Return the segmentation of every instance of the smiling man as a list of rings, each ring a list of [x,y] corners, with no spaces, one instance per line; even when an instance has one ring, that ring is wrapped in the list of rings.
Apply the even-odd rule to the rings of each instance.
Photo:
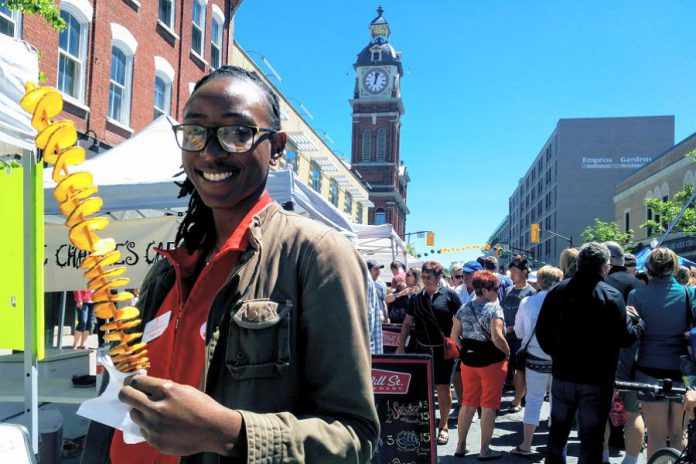
[[[92,423],[83,462],[136,463],[175,463],[182,457],[185,463],[369,462],[380,430],[372,395],[366,313],[367,269],[349,242],[334,230],[282,209],[265,191],[269,167],[275,165],[283,152],[286,136],[281,132],[277,97],[253,74],[226,65],[198,82],[185,108],[183,124],[173,127],[186,175],[181,192],[192,197],[176,238],[178,248],[154,265],[143,284],[139,303],[152,366],[147,375],[136,375],[120,392],[120,400],[131,407],[131,417],[147,441],[136,445],[125,445],[122,434]]]

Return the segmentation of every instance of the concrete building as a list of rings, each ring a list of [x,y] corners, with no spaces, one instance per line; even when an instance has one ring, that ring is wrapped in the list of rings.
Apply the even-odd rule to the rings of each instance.
[[[288,136],[283,162],[277,169],[285,169],[291,167],[300,180],[313,188],[340,210],[351,217],[354,222],[367,224],[369,208],[375,205],[369,200],[369,192],[348,162],[339,157],[293,105],[290,101],[263,72],[261,68],[239,44],[233,41],[230,47],[229,63],[254,72],[262,78],[265,82],[278,96],[281,109],[281,126]]]
[[[224,64],[231,35],[231,19],[242,0],[164,0],[140,2],[136,0],[63,0],[57,3],[68,28],[59,33],[53,30],[41,16],[22,15],[0,5],[0,33],[23,39],[41,52],[40,67],[46,77],[45,85],[53,86],[62,92],[65,103],[61,118],[73,120],[80,135],[78,144],[88,149],[88,156],[102,151],[128,138],[149,124],[159,114],[168,114],[178,120],[195,82],[213,69]]]
[[[650,117],[635,117],[564,119],[559,120],[555,129],[546,141],[509,199],[510,233],[511,248],[533,255],[538,262],[557,263],[560,251],[568,246],[569,242],[546,231],[573,239],[574,246],[580,244],[580,232],[593,223],[595,218],[605,221],[614,220],[614,185],[634,171],[652,161],[654,156],[674,144],[674,116],[655,116]],[[530,225],[538,222],[541,226],[541,243],[535,244],[530,243]]]
[[[696,186],[696,167],[694,159],[683,156],[696,150],[696,133],[692,135],[654,157],[652,161],[622,180],[616,185],[614,198],[615,216],[615,221],[624,231],[633,230],[635,241],[647,246],[657,235],[651,230],[639,227],[649,219],[659,220],[645,204],[646,199],[657,198],[665,200],[671,200],[677,192],[683,190],[687,186]],[[696,257],[696,237],[685,237],[678,233],[674,233],[663,244],[683,256],[692,258]]]

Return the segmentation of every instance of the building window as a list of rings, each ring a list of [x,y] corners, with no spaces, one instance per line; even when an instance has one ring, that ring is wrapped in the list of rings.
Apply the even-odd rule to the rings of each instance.
[[[357,223],[361,224],[363,221],[363,207],[361,203],[357,203],[356,206],[356,217]]]
[[[79,16],[71,9],[69,4],[64,3],[60,14],[67,27],[59,34],[59,50],[58,79],[57,86],[60,91],[80,102],[84,101],[85,66],[87,50],[88,30],[88,22]]]
[[[338,190],[338,185],[336,181],[332,179],[330,183],[330,199],[331,203],[335,206],[338,206],[339,193]]]
[[[351,215],[352,213],[352,195],[348,192],[346,192],[344,198],[344,210],[347,214]]]
[[[166,77],[156,73],[155,79],[154,94],[154,119],[162,115],[170,115],[171,88],[171,82]]]
[[[174,14],[175,8],[173,0],[159,0],[158,17],[159,20],[170,29],[174,30]]]
[[[130,84],[132,72],[132,55],[128,55],[125,51],[116,46],[112,46],[109,100],[109,105],[108,114],[110,118],[125,125],[129,125],[129,117],[130,97],[131,91]]]
[[[627,211],[625,213],[625,231],[627,234],[630,230],[630,213],[631,212]]]
[[[385,224],[386,222],[386,214],[385,210],[381,208],[377,208],[375,211],[374,216],[374,224],[377,225]]]
[[[377,62],[381,61],[382,57],[382,55],[381,51],[377,50],[371,52],[371,61],[376,62]]]
[[[318,165],[312,162],[310,175],[311,177],[311,185],[314,190],[321,193],[321,173],[320,169]]]
[[[0,7],[0,33],[10,36],[10,37],[19,38],[19,23],[20,25],[19,16],[19,12],[15,11],[11,11],[8,6],[2,4]]]
[[[222,12],[217,5],[213,5],[211,36],[211,43],[210,64],[213,69],[219,68],[222,64],[222,41],[224,18]]]
[[[363,129],[361,135],[362,141],[361,145],[362,161],[371,161],[371,131],[368,129]]]
[[[386,155],[386,129],[378,129],[376,135],[376,157],[377,161],[385,161]]]
[[[205,56],[203,47],[204,41],[204,34],[206,21],[205,18],[205,12],[206,4],[200,0],[194,0],[193,5],[192,34],[192,50],[201,57]]]
[[[287,148],[285,152],[286,160],[286,166],[291,166],[292,170],[297,173],[297,155],[295,151],[288,149]]]

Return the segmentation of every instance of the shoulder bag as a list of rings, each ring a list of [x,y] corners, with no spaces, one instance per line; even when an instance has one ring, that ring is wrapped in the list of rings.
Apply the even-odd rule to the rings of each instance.
[[[491,334],[484,327],[474,309],[473,305],[470,301],[466,306],[472,311],[483,332],[489,338],[483,341],[467,338],[461,338],[462,349],[460,351],[460,359],[466,366],[473,367],[483,367],[500,362],[506,359],[505,353],[498,349],[493,342],[491,338]]]

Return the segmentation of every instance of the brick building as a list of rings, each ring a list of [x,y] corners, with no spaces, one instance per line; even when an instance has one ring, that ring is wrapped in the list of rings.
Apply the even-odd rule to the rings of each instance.
[[[86,0],[62,0],[57,4],[68,27],[58,34],[39,16],[24,16],[0,6],[0,33],[23,39],[41,52],[40,68],[46,75],[46,85],[56,86],[63,93],[65,104],[61,117],[73,120],[81,137],[79,143],[94,154],[121,142],[146,126],[158,115],[167,114],[179,120],[194,83],[213,69],[226,63],[228,45],[231,41],[233,15],[242,0],[147,0],[108,0],[97,2]]]

